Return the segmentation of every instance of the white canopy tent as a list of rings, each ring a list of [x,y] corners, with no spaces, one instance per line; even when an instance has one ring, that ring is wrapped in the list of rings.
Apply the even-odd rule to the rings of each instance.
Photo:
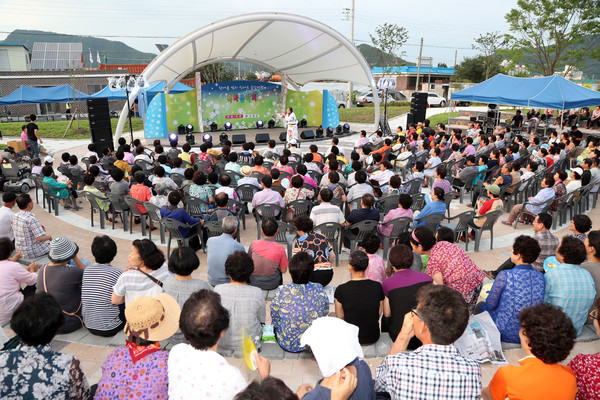
[[[235,61],[252,63],[280,75],[287,74],[289,83],[297,89],[308,82],[319,80],[329,80],[346,81],[370,86],[374,94],[378,92],[369,66],[356,47],[338,32],[322,23],[302,16],[282,13],[255,13],[233,17],[209,24],[190,33],[178,40],[158,55],[143,71],[143,75],[149,83],[163,81],[166,85],[165,90],[166,94],[183,77],[203,66],[218,62]],[[124,105],[117,127],[116,137],[121,137],[127,114],[127,105]],[[379,98],[374,96],[375,128],[379,123]],[[138,93],[137,87],[129,96],[132,104]]]

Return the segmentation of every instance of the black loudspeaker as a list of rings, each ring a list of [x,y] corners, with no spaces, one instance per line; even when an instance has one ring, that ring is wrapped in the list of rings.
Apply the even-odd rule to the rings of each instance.
[[[411,106],[410,113],[413,114],[413,123],[419,122],[423,122],[426,116],[426,112],[428,107],[428,94],[419,92],[417,93],[413,93],[413,97],[411,99]]]
[[[408,131],[410,125],[414,123],[414,115],[411,113],[407,113],[407,119],[406,128],[404,128]]]
[[[255,138],[255,142],[258,143],[267,143],[270,139],[270,138],[269,134],[265,133],[259,133],[261,134],[256,134]]]
[[[470,117],[470,122],[474,122],[473,123],[477,122],[477,117]]]
[[[301,139],[310,140],[315,139],[315,132],[312,130],[304,130],[306,131],[302,131],[300,135]]]
[[[246,135],[244,134],[234,134],[236,135],[232,135],[232,143],[233,145],[237,145],[241,144],[246,143]]]
[[[285,131],[280,133],[279,138],[281,142],[286,142],[287,138],[287,132]]]
[[[95,144],[97,153],[101,155],[106,147],[114,150],[112,131],[110,119],[109,107],[107,98],[88,98],[87,101],[88,113],[88,117],[90,128],[92,142]]]

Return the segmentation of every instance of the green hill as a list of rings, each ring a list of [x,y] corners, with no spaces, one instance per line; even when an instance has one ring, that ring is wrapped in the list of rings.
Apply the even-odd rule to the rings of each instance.
[[[32,30],[15,30],[6,37],[4,43],[15,43],[24,44],[32,51],[34,42],[82,43],[83,51],[83,58],[86,66],[89,67],[89,52],[91,51],[94,61],[94,66],[96,66],[96,60],[97,52],[99,53],[103,64],[105,55],[109,64],[140,64],[149,62],[157,55],[152,53],[147,53],[141,52],[131,47],[120,41],[116,41],[86,36],[71,35]]]
[[[361,53],[371,68],[378,66],[380,66],[381,62],[378,53],[378,49],[368,44],[363,43],[356,46]],[[408,62],[400,57],[396,57],[396,65],[417,65],[414,63]]]

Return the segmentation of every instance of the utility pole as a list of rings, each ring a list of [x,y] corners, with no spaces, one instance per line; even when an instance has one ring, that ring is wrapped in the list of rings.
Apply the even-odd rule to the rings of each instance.
[[[423,38],[421,38],[420,45],[419,55],[417,65],[417,72],[416,85],[416,89],[415,89],[418,93],[419,89],[420,71],[421,66],[421,62],[423,43]]]
[[[355,4],[355,0],[351,0],[350,18],[350,42],[354,45],[354,26]],[[352,82],[348,82],[348,92],[346,106],[348,108],[350,108],[352,104],[352,98],[353,86]]]
[[[454,68],[456,68],[457,62],[457,50],[455,50],[454,66]]]

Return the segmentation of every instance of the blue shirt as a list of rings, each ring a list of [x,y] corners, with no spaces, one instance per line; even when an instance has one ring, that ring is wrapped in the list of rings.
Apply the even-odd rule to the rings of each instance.
[[[170,218],[182,223],[189,225],[195,224],[199,222],[201,218],[194,218],[189,215],[185,209],[170,206],[168,207],[160,209],[161,217],[164,218]],[[184,237],[186,237],[191,234],[190,230],[182,227],[180,227],[179,230]]]
[[[357,358],[348,365],[356,367],[357,373],[357,386],[355,390],[349,398],[349,400],[365,400],[370,399],[375,400],[374,381],[372,378],[371,371],[367,363],[361,359]],[[320,385],[321,379],[315,386],[313,390],[310,391],[301,399],[306,400],[331,400],[331,390]]]
[[[438,201],[434,201],[427,204],[423,209],[416,217],[418,219],[423,218],[428,215],[435,214],[440,214],[445,215],[446,211],[446,206],[444,202]],[[414,225],[415,228],[426,225],[426,220],[418,221],[415,218]]]
[[[552,304],[562,308],[562,309],[571,319],[578,335],[581,333],[583,326],[586,321],[596,295],[595,285],[591,274],[586,270],[577,265],[567,264],[558,264],[556,267],[548,268],[544,262],[546,286],[545,291],[544,302]]]
[[[229,283],[230,279],[225,272],[225,262],[228,256],[237,251],[245,251],[244,246],[238,242],[229,234],[223,234],[219,236],[209,238],[207,242],[208,281],[213,286],[225,283]]]
[[[542,204],[550,199],[555,197],[555,192],[553,188],[543,188],[532,198],[527,201],[536,204]],[[543,210],[544,206],[540,205],[527,205],[526,208],[528,211],[535,215],[539,214]]]
[[[519,333],[520,325],[518,318],[519,313],[525,308],[539,304],[544,302],[545,279],[542,273],[533,269],[531,265],[522,264],[514,267],[513,269],[501,271],[496,278],[486,301],[481,307],[481,311],[488,311],[501,334],[501,341],[511,343],[520,343]]]

